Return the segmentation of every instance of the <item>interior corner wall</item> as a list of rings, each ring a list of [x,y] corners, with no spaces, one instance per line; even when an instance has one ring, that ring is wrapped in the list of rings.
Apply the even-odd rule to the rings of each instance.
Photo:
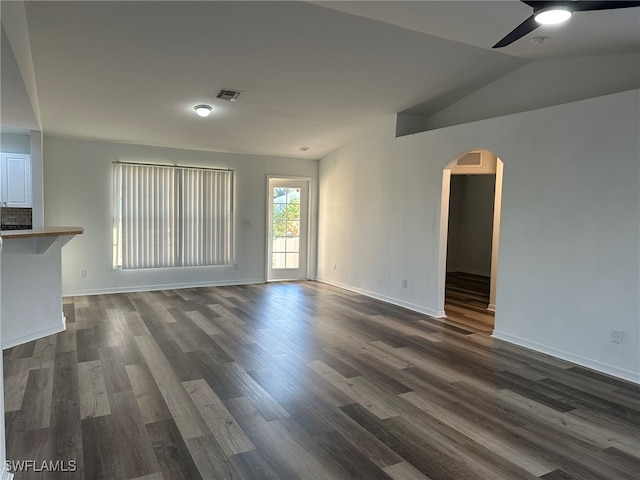
[[[398,113],[396,117],[396,135],[397,137],[411,134],[427,130],[429,126],[429,117],[424,115],[417,115],[405,113]]]
[[[640,54],[636,53],[534,60],[439,111],[428,115],[422,122],[424,131],[522,112],[640,88]]]
[[[41,130],[31,130],[30,135],[31,174],[32,188],[32,224],[33,228],[39,228],[44,226],[44,199],[43,176],[43,135]]]
[[[434,276],[415,268],[424,264],[406,252],[420,252],[436,245],[424,244],[430,240],[415,234],[415,226],[423,224],[424,210],[437,207],[436,203],[428,204],[422,188],[410,188],[415,184],[410,180],[414,174],[408,164],[396,161],[398,154],[395,148],[395,116],[389,115],[363,135],[320,161],[320,205],[318,221],[318,280],[360,292],[373,297],[401,304],[427,314],[437,314],[429,308],[436,302],[423,298],[437,285],[432,282]],[[404,279],[408,280],[406,289],[401,285]]]
[[[260,283],[265,281],[266,221],[267,175],[311,177],[312,205],[311,219],[313,239],[317,212],[317,181],[318,161],[232,154],[50,137],[44,136],[44,163],[45,225],[78,226],[85,228],[84,234],[76,237],[62,249],[62,282],[64,295],[76,295],[186,287],[191,286]],[[235,169],[235,266],[186,267],[133,270],[112,269],[113,222],[112,218],[112,165],[114,161],[140,162],[226,168]],[[311,264],[315,267],[315,245],[310,250]],[[311,278],[315,278],[315,268],[308,273]],[[81,277],[81,270],[86,270],[86,277]]]
[[[396,125],[390,118],[320,161],[320,186],[318,279],[422,311],[437,313],[439,297],[440,209],[443,169],[452,159],[468,150],[482,148],[495,152],[504,163],[495,337],[640,383],[640,277],[640,147],[638,138],[640,90],[634,90],[393,139]],[[624,330],[623,343],[610,343],[610,329]],[[406,288],[402,288],[402,279],[408,280]]]
[[[457,175],[450,175],[449,213],[448,222],[446,272],[455,272],[459,271],[459,252],[461,251],[460,244],[463,233],[464,195],[464,182],[467,176]]]
[[[4,27],[5,18],[1,15],[3,22],[0,28],[0,99],[0,122],[1,126],[24,131],[40,129],[39,124],[19,68]],[[23,2],[2,2],[0,8],[4,12],[9,3],[16,4]],[[14,153],[26,153],[24,152],[10,152]]]

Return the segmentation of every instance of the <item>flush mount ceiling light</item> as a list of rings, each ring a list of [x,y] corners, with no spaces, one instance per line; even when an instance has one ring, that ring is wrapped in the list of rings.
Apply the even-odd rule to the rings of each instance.
[[[541,9],[535,13],[534,17],[536,22],[542,25],[552,25],[559,24],[565,22],[571,18],[572,12],[569,7],[563,6],[554,6],[550,7]]]
[[[194,106],[194,109],[197,115],[201,117],[207,117],[211,113],[212,109],[211,105],[201,104],[199,105]]]

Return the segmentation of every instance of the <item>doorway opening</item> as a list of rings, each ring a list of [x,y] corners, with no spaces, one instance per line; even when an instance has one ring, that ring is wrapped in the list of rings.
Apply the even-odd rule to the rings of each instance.
[[[491,151],[478,149],[470,151],[452,160],[443,171],[443,182],[441,212],[439,292],[441,296],[439,300],[448,322],[459,325],[480,333],[492,334],[495,322],[498,258],[503,169],[503,162]]]
[[[310,180],[306,178],[284,178],[268,177],[267,248],[267,282],[306,279],[308,274],[309,226],[309,198]]]

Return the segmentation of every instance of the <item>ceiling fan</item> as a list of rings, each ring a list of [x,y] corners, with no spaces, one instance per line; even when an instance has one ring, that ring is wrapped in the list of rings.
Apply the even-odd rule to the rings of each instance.
[[[615,9],[635,7],[640,6],[640,1],[532,1],[520,0],[524,3],[533,8],[533,14],[498,42],[491,48],[499,48],[507,46],[531,32],[542,25],[560,23],[569,19],[574,12],[595,11]]]

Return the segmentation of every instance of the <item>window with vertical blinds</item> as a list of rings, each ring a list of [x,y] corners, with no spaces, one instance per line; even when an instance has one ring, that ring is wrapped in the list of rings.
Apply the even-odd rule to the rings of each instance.
[[[233,228],[233,171],[195,168],[116,163],[113,167],[114,173],[114,266],[126,269],[135,269],[186,266],[227,265],[232,264]]]

